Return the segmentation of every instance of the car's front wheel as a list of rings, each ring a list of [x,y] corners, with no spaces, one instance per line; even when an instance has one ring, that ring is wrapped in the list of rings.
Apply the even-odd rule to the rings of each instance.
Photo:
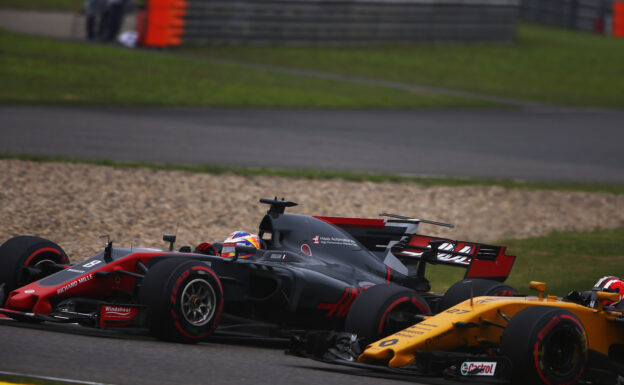
[[[172,258],[158,263],[151,267],[143,279],[139,293],[139,302],[148,306],[149,315],[148,324],[151,333],[158,338],[171,341],[191,343],[199,342],[211,334],[218,324],[223,306],[223,292],[221,284],[217,276],[212,269],[202,262]]]
[[[32,282],[61,269],[58,265],[69,265],[69,258],[61,247],[55,243],[45,239],[33,236],[17,236],[6,241],[0,248],[0,285],[4,285],[4,299],[13,290]],[[5,305],[0,302],[0,306]]]
[[[522,310],[515,315],[504,330],[501,340],[501,351],[513,361],[513,375],[514,383],[521,384],[574,384],[582,376],[588,357],[587,336],[584,327],[578,318],[568,310],[547,306],[536,306]]]

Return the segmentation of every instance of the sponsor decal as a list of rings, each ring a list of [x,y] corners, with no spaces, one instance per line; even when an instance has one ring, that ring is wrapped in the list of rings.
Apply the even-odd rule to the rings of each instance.
[[[314,244],[333,245],[344,246],[355,247],[357,246],[355,241],[351,239],[347,238],[334,237],[322,236],[317,235],[312,238]]]
[[[282,261],[285,259],[286,255],[287,254],[277,253],[271,253],[269,257],[270,260],[278,261]]]
[[[78,281],[72,281],[72,282],[64,286],[57,290],[57,294],[61,294],[78,285]]]
[[[439,252],[437,256],[437,261],[449,262],[457,264],[465,265],[469,265],[471,261],[471,257],[465,256],[457,256],[455,255],[442,253],[442,251],[453,251],[455,246],[451,243],[446,242],[439,246]],[[422,256],[423,252],[418,252],[404,251],[400,253],[409,256],[418,257]],[[457,252],[466,253],[471,253],[473,247],[466,245],[458,250],[454,250]],[[430,248],[429,246],[426,248]]]
[[[396,336],[410,338],[424,334],[426,332],[421,331],[417,331],[406,329],[403,330],[393,335],[395,335]]]
[[[102,311],[102,317],[106,317],[107,319],[116,318],[120,318],[125,319],[132,316],[136,311],[136,309],[130,307],[116,306],[110,306],[104,305]]]
[[[79,286],[77,285],[82,284],[89,281],[93,279],[93,274],[88,274],[88,275],[81,277],[78,279],[73,281],[57,290],[57,294],[62,294],[73,288]]]
[[[327,312],[326,317],[345,317],[350,309],[351,305],[360,293],[360,291],[356,288],[346,288],[343,293],[339,300],[335,303],[321,303],[316,306],[317,309],[322,310],[326,310]]]
[[[100,326],[124,326],[129,325],[134,318],[139,314],[139,309],[134,307],[126,306],[102,305],[100,309]]]
[[[85,271],[84,270],[80,270],[71,268],[68,268],[67,271],[69,271],[77,273],[85,273]]]
[[[425,344],[427,346],[429,346],[439,342],[440,340],[446,336],[451,334],[452,332],[452,330],[448,330],[436,336],[429,338],[426,339]]]
[[[301,252],[306,255],[308,256],[312,256],[312,252],[310,247],[309,245],[304,243],[304,244],[301,245]]]
[[[24,293],[27,294],[31,294],[35,292],[35,290],[31,289],[27,290],[25,290]]]
[[[462,363],[460,368],[460,372],[462,376],[494,376],[497,364],[497,362],[473,362],[467,361]]]

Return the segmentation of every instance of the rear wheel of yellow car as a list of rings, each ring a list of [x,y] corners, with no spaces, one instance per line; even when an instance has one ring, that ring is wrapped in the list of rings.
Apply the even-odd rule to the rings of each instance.
[[[506,284],[500,282],[487,279],[465,279],[454,284],[448,289],[444,295],[440,305],[439,311],[445,310],[458,304],[470,298],[472,293],[472,297],[483,296],[512,296],[517,295],[517,291],[512,287]]]
[[[583,325],[575,315],[566,310],[549,306],[536,306],[522,310],[511,319],[502,336],[501,343],[501,352],[512,360],[513,366],[513,382],[520,384],[544,384],[551,385],[575,383],[582,376],[588,357],[587,336]]]

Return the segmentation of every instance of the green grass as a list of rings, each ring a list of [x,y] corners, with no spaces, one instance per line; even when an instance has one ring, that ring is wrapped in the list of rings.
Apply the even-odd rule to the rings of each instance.
[[[506,283],[516,288],[521,294],[536,294],[528,289],[529,281],[539,281],[547,283],[547,293],[563,296],[572,290],[590,290],[595,282],[602,277],[608,275],[624,276],[624,227],[614,229],[578,232],[555,232],[547,236],[526,239],[504,240],[495,243],[508,246],[507,254],[516,255],[517,259]],[[442,269],[436,266],[428,275],[436,291],[443,292],[454,282],[464,277],[462,269],[446,267]]]
[[[221,46],[180,48],[182,51],[214,57],[339,73],[347,75],[456,89],[548,103],[581,106],[624,107],[624,40],[569,30],[519,23],[517,37],[515,43],[420,43],[397,45],[362,47],[271,47]]]
[[[80,10],[84,4],[84,0],[0,0],[0,8],[26,9],[29,10],[51,10],[74,11]]]
[[[146,168],[164,170],[174,170],[213,174],[217,175],[226,174],[249,176],[274,176],[311,179],[341,179],[359,182],[380,182],[413,183],[428,186],[470,186],[474,185],[537,190],[579,191],[601,193],[624,194],[624,185],[609,184],[537,182],[491,179],[450,178],[415,177],[384,174],[361,173],[342,171],[328,171],[304,169],[285,169],[230,167],[206,164],[193,165],[189,164],[156,163],[142,162],[118,161],[104,159],[90,159],[61,156],[30,155],[25,154],[0,153],[0,159],[14,159],[41,162],[56,162],[77,163],[130,168]]]
[[[492,106],[492,104],[461,98],[422,94],[330,80],[323,80],[244,68],[236,65],[211,63],[204,60],[123,49],[117,47],[65,42],[26,36],[0,31],[0,103],[29,104],[112,105],[189,106],[356,108],[383,107],[389,108],[458,107]]]

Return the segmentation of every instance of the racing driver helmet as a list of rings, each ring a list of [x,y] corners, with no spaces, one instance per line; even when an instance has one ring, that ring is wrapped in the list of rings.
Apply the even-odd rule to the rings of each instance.
[[[231,233],[228,237],[223,243],[221,253],[221,257],[230,258],[235,256],[235,249],[236,245],[254,246],[257,250],[261,248],[260,238],[257,235],[242,231],[236,231]],[[239,254],[239,258],[248,258],[254,254]]]
[[[624,297],[624,280],[620,278],[613,276],[606,276],[598,280],[598,281],[594,286],[594,291],[601,291],[614,292],[620,294],[620,302]],[[616,302],[605,301],[604,304],[606,306],[613,306]],[[591,307],[595,307],[594,300],[590,305]]]

